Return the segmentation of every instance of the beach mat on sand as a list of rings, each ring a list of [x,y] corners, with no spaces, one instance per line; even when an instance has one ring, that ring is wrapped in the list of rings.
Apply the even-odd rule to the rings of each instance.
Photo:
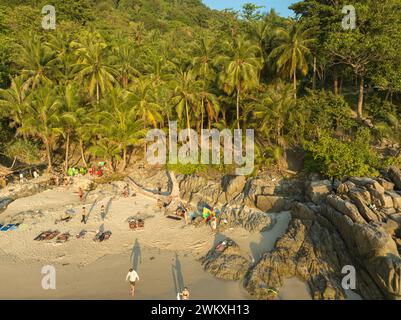
[[[3,226],[0,230],[1,231],[16,230],[16,226],[13,224],[8,224],[7,226]]]

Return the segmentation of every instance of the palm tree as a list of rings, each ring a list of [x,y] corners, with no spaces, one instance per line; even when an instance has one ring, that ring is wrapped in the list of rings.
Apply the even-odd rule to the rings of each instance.
[[[191,142],[190,127],[191,129],[190,108],[194,111],[198,99],[198,95],[201,84],[199,80],[197,80],[194,71],[191,69],[184,70],[180,68],[177,68],[176,75],[177,79],[173,82],[174,86],[174,93],[172,99],[173,104],[176,106],[176,112],[180,121],[185,110],[186,125],[188,130],[188,136]]]
[[[96,34],[90,33],[85,36],[82,42],[72,41],[71,46],[73,47],[78,58],[77,66],[79,70],[77,74],[78,78],[87,82],[87,90],[90,97],[96,97],[97,104],[99,104],[101,94],[112,87],[112,85],[115,81],[116,71],[108,62],[109,46]]]
[[[107,111],[104,111],[100,114],[101,120],[99,128],[95,131],[102,137],[97,145],[90,150],[101,150],[109,152],[108,157],[113,165],[113,158],[119,158],[119,153],[122,152],[122,160],[121,169],[124,170],[127,165],[127,152],[128,147],[139,143],[144,133],[141,122],[136,116],[136,110],[130,107],[129,93],[117,87],[112,89],[108,95],[102,101],[102,107]],[[103,143],[108,141],[109,147],[105,149]],[[118,154],[115,152],[118,150]]]
[[[192,62],[195,74],[202,80],[201,85],[201,90],[200,94],[201,102],[199,107],[201,112],[200,127],[203,128],[204,118],[204,113],[208,113],[208,126],[210,130],[212,120],[217,120],[218,114],[220,109],[217,97],[212,93],[209,87],[209,83],[215,79],[216,73],[214,69],[214,66],[216,62],[217,48],[214,43],[214,39],[203,37],[197,41],[195,51],[195,56]]]
[[[67,173],[68,167],[69,152],[71,137],[75,131],[78,126],[81,125],[80,121],[88,111],[83,107],[77,87],[71,84],[69,84],[61,88],[61,95],[62,114],[60,117],[64,134],[66,138],[65,147],[65,170]]]
[[[157,128],[158,124],[163,122],[162,112],[162,108],[157,102],[155,94],[155,87],[152,79],[148,78],[139,78],[132,84],[132,90],[130,94],[130,100],[133,105],[133,110],[135,114],[138,118],[142,120],[143,126],[143,130],[146,131],[148,124],[152,124],[153,128]],[[147,145],[145,141],[144,146],[144,151],[146,155]]]
[[[227,47],[228,55],[219,56],[218,60],[224,67],[224,69],[220,76],[220,80],[226,93],[230,95],[234,92],[236,92],[236,116],[238,129],[240,129],[240,99],[243,94],[257,86],[259,82],[258,73],[261,67],[261,59],[257,56],[260,54],[260,50],[258,46],[247,40],[243,37],[235,37],[232,42],[227,43]]]
[[[19,51],[16,57],[16,64],[21,66],[21,74],[26,78],[26,83],[34,89],[40,84],[48,84],[52,82],[50,78],[51,71],[54,67],[56,55],[55,52],[45,45],[42,38],[33,34],[29,34],[28,37],[23,40],[22,45],[18,44]]]
[[[295,100],[297,97],[297,72],[299,69],[304,77],[308,72],[308,67],[307,58],[310,53],[309,47],[316,40],[310,37],[311,29],[304,29],[302,25],[293,21],[292,21],[288,29],[282,28],[278,28],[276,32],[281,44],[273,50],[269,56],[270,59],[274,61],[278,71],[283,75],[292,79],[293,83]]]
[[[53,171],[52,160],[52,146],[56,138],[62,133],[62,129],[60,127],[60,107],[61,105],[57,98],[57,96],[53,90],[47,86],[45,86],[38,89],[34,94],[31,102],[27,107],[22,118],[22,126],[16,131],[24,135],[28,135],[40,138],[45,146],[48,163],[48,170]]]
[[[113,49],[114,56],[112,57],[114,64],[114,68],[118,71],[118,75],[120,83],[123,88],[128,88],[129,82],[133,80],[133,77],[137,77],[140,73],[136,67],[138,58],[138,52],[134,46],[132,41],[125,39],[118,39],[118,43],[116,45]]]
[[[11,85],[9,89],[0,89],[0,111],[3,111],[5,115],[11,118],[13,122],[10,124],[13,128],[21,124],[22,120],[23,113],[25,110],[29,101],[30,96],[28,92],[28,83],[25,82],[22,76],[19,76],[11,79]]]

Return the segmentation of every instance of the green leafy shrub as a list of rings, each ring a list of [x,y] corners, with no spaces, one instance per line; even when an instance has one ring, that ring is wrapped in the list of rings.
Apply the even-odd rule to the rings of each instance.
[[[324,133],[317,142],[304,142],[304,148],[309,152],[305,162],[305,166],[308,171],[316,171],[330,178],[336,178],[341,179],[347,176],[378,176],[378,170],[381,164],[380,158],[370,147],[371,136],[369,130],[365,129],[359,129],[354,139],[350,141],[344,141],[334,138],[330,134]]]

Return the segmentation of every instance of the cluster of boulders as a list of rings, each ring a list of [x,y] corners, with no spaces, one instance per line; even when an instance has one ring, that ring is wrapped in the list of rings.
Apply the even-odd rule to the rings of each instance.
[[[242,280],[250,266],[250,261],[243,256],[239,247],[233,240],[228,238],[223,241],[219,243],[210,250],[206,255],[206,256],[200,259],[202,265],[206,271],[218,278],[225,280]]]
[[[383,177],[374,179],[368,178],[351,177],[344,182],[321,180],[307,181],[305,189],[307,202],[294,204],[292,210],[293,219],[287,232],[277,241],[274,251],[265,254],[256,266],[250,271],[245,285],[249,292],[259,298],[269,298],[270,294],[263,289],[267,286],[280,287],[283,283],[283,279],[295,276],[307,282],[315,299],[332,299],[345,298],[346,294],[341,284],[343,266],[351,266],[355,268],[357,278],[355,291],[364,299],[401,299],[401,238],[401,206],[401,171],[397,168],[391,168]]]

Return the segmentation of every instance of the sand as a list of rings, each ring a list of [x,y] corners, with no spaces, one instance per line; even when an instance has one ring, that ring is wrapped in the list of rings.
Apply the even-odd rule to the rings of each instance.
[[[184,285],[190,288],[192,299],[238,300],[251,298],[239,282],[223,281],[215,278],[204,271],[197,260],[207,252],[212,246],[228,236],[239,244],[244,254],[252,257],[257,262],[263,253],[272,249],[276,240],[286,231],[290,217],[289,213],[275,214],[276,224],[269,230],[262,233],[251,233],[241,228],[228,230],[222,234],[213,234],[208,226],[201,227],[185,226],[183,222],[166,218],[156,207],[156,200],[142,195],[127,198],[107,195],[99,197],[99,193],[93,192],[88,194],[84,205],[90,213],[87,225],[80,223],[82,205],[76,192],[70,188],[60,187],[31,196],[19,199],[10,204],[0,217],[12,216],[24,210],[40,210],[44,215],[23,224],[23,228],[14,231],[0,232],[0,299],[131,299],[125,278],[128,267],[133,266],[140,276],[135,299],[175,299],[177,291],[181,290]],[[305,285],[290,279],[280,294],[280,299],[307,299],[310,295]],[[32,241],[40,232],[49,229],[69,232],[73,236],[67,243],[57,244],[54,240],[47,242]],[[56,290],[44,290],[41,285],[42,277],[41,268],[47,264],[56,267]],[[145,222],[145,229],[137,231],[129,231],[127,219],[137,213],[149,215]],[[112,235],[110,239],[101,243],[94,242],[93,238],[97,230],[112,230]],[[70,222],[53,223],[67,210],[74,210],[76,214]],[[100,216],[100,208],[103,203],[108,209],[104,222]],[[89,231],[84,239],[76,239],[75,235],[83,229]]]

